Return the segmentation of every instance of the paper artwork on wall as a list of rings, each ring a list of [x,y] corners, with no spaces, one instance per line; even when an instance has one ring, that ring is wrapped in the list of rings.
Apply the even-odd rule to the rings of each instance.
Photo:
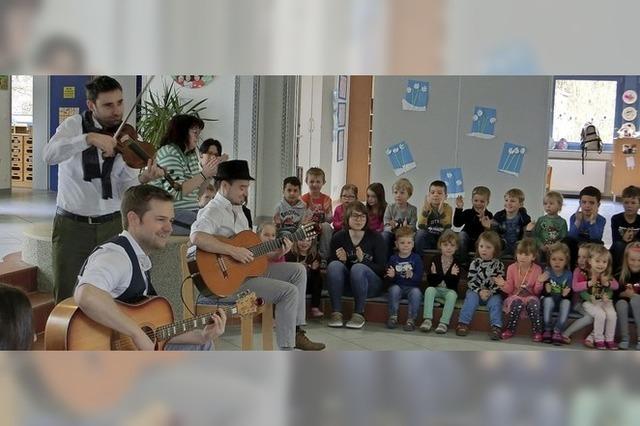
[[[471,132],[467,135],[484,139],[491,139],[495,137],[495,126],[497,119],[497,109],[480,106],[476,106],[474,109],[474,113],[472,117],[472,121]]]
[[[626,156],[626,163],[627,169],[632,170],[634,170],[636,166],[635,159],[635,157],[633,156]]]
[[[638,97],[637,92],[634,90],[628,89],[630,90],[627,90],[623,93],[622,98],[623,102],[628,105],[633,104],[637,101]]]
[[[345,127],[346,123],[346,103],[344,102],[339,102],[337,106],[337,127],[342,128],[340,127]]]
[[[519,176],[524,160],[526,149],[524,146],[513,144],[508,142],[504,144],[498,166],[498,171],[515,176]]]
[[[347,77],[346,75],[342,75],[338,77],[338,99],[342,100],[346,100],[347,96]]]
[[[430,87],[429,82],[416,80],[408,80],[403,100],[402,101],[402,109],[410,111],[426,111],[428,103]]]
[[[336,162],[340,162],[344,160],[344,129],[339,129],[336,134],[337,147]]]
[[[444,181],[447,186],[447,193],[449,197],[464,196],[463,181],[462,172],[461,168],[450,168],[446,169],[441,169],[440,174],[441,180]]]
[[[637,111],[634,107],[630,106],[623,108],[622,114],[622,118],[627,121],[632,121],[636,119],[637,115]]]
[[[408,144],[404,141],[387,147],[386,153],[396,176],[399,176],[417,167]]]

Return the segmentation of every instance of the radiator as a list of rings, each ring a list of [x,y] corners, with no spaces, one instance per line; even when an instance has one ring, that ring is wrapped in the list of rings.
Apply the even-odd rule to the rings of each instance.
[[[593,186],[605,192],[605,187],[607,167],[608,161],[588,160],[584,161],[585,172],[582,176],[582,164],[581,160],[569,159],[549,159],[548,163],[552,168],[552,173],[550,187],[551,190],[555,190],[560,192],[577,193],[585,186]]]

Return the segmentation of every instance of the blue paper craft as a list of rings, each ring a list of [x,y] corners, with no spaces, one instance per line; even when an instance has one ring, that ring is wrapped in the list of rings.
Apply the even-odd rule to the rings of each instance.
[[[390,146],[386,149],[386,153],[396,176],[399,176],[415,168],[416,164],[411,153],[409,146],[404,140],[403,142]]]
[[[450,168],[448,169],[441,169],[440,173],[441,179],[447,186],[447,192],[450,197],[464,196],[463,181],[462,172],[461,168]]]
[[[508,142],[504,144],[498,166],[498,171],[516,176],[519,176],[524,160],[526,149],[524,146],[512,144]]]
[[[402,101],[402,106],[403,110],[418,111],[426,111],[429,97],[429,83],[425,81],[412,80],[408,80],[405,96]]]
[[[485,139],[491,139],[495,137],[495,124],[497,120],[497,109],[479,106],[476,106],[473,113],[471,131],[468,135]]]

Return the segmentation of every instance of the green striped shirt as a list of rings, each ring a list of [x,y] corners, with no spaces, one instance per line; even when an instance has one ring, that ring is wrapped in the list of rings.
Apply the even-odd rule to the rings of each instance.
[[[168,171],[171,171],[171,176],[176,182],[181,183],[200,173],[201,169],[198,153],[195,149],[184,154],[176,144],[169,144],[161,147],[156,154],[156,160],[157,164],[163,167]],[[185,194],[172,188],[164,179],[160,179],[153,182],[153,185],[158,186],[166,190],[174,196],[174,207],[177,209],[198,209],[198,186],[190,194]]]

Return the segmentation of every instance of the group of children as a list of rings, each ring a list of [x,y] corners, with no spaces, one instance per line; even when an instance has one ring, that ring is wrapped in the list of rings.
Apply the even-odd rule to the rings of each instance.
[[[598,213],[601,195],[597,188],[589,186],[580,191],[579,209],[571,216],[569,226],[559,214],[563,204],[563,196],[551,190],[544,197],[544,215],[533,222],[524,206],[525,195],[521,189],[511,189],[504,194],[504,209],[494,215],[488,209],[491,193],[487,187],[477,185],[472,192],[472,208],[464,209],[463,197],[456,197],[454,209],[447,202],[447,187],[443,181],[437,180],[430,183],[421,211],[409,203],[414,187],[408,179],[400,178],[392,186],[393,202],[387,204],[383,184],[373,183],[366,189],[366,230],[380,235],[386,250],[386,267],[380,268],[370,265],[380,277],[391,281],[388,291],[389,309],[388,328],[397,328],[400,299],[408,299],[408,318],[403,328],[408,331],[416,330],[420,305],[424,300],[421,332],[447,333],[460,289],[461,279],[466,270],[466,291],[456,328],[456,335],[466,336],[478,305],[486,305],[489,313],[492,340],[507,339],[513,336],[520,318],[527,317],[531,320],[533,341],[560,344],[570,343],[570,336],[583,327],[593,324],[593,332],[585,341],[586,345],[602,349],[627,349],[629,345],[628,311],[630,306],[635,319],[640,317],[640,188],[631,185],[622,192],[624,212],[611,217],[613,244],[608,251],[602,243],[606,219]],[[321,192],[326,177],[320,168],[310,168],[304,177],[310,191],[301,196],[301,181],[296,177],[285,178],[283,185],[283,198],[276,207],[272,223],[263,224],[259,229],[263,239],[282,237],[307,222],[317,223],[318,241],[297,241],[284,259],[271,260],[301,262],[308,267],[308,290],[312,295],[311,316],[324,317],[321,307],[322,273],[329,261],[343,260],[346,265],[357,264],[359,255],[348,261],[332,252],[343,249],[334,241],[340,230],[353,230],[344,220],[358,203],[358,188],[350,183],[342,187],[339,205],[332,211],[331,197]],[[572,309],[584,316],[567,328],[567,318]],[[436,300],[443,305],[442,314],[436,326],[433,313]],[[341,317],[334,309],[330,326],[342,326]],[[423,255],[430,250],[437,250],[427,264],[423,266]],[[620,343],[614,343],[616,323],[620,324]],[[506,270],[502,259],[506,257],[514,260]],[[359,328],[365,323],[363,319],[353,328]]]

